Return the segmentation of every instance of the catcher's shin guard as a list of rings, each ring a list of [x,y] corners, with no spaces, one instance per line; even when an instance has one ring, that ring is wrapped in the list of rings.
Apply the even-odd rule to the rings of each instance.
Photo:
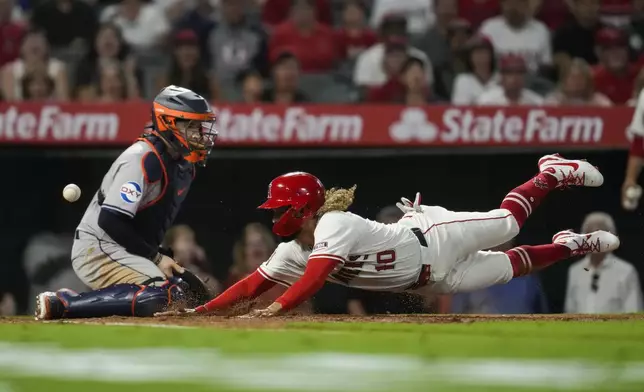
[[[155,313],[166,309],[172,302],[183,300],[185,296],[184,291],[176,281],[168,281],[160,287],[130,284],[120,284],[94,291],[79,294],[68,290],[61,290],[57,292],[45,292],[37,296],[36,319],[42,320],[68,318],[86,318],[116,316],[126,316],[149,317]]]

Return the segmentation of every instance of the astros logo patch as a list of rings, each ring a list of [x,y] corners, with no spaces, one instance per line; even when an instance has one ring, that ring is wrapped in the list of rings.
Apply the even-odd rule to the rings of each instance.
[[[125,183],[121,186],[120,193],[122,200],[130,204],[134,203],[138,201],[142,194],[142,189],[138,182],[130,181]]]

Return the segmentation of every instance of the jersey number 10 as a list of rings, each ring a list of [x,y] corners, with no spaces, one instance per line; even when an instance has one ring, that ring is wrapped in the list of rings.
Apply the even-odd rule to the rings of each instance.
[[[344,264],[343,268],[334,274],[333,275],[334,278],[346,284],[360,274],[362,268],[365,263],[364,261],[356,261],[360,259],[367,260],[370,255],[364,255],[362,256],[349,256],[349,261]],[[375,270],[377,271],[390,270],[395,268],[396,255],[395,250],[387,250],[375,254],[376,262]]]

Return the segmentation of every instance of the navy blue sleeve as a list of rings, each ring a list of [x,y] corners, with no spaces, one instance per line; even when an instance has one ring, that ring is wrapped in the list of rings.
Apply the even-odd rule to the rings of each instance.
[[[130,253],[136,255],[152,260],[159,253],[157,248],[147,243],[137,232],[132,224],[132,219],[126,215],[113,210],[102,209],[98,218],[98,226],[102,229],[115,241]]]

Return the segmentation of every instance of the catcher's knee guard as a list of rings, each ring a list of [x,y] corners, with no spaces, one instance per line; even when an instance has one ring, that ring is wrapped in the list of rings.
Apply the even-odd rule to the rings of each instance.
[[[41,319],[76,318],[84,318],[118,316],[129,316],[148,317],[157,312],[165,310],[173,301],[182,301],[186,298],[181,279],[174,278],[159,286],[127,284],[119,284],[99,290],[79,294],[66,290],[61,290],[55,293],[42,293],[37,298],[36,318]]]

